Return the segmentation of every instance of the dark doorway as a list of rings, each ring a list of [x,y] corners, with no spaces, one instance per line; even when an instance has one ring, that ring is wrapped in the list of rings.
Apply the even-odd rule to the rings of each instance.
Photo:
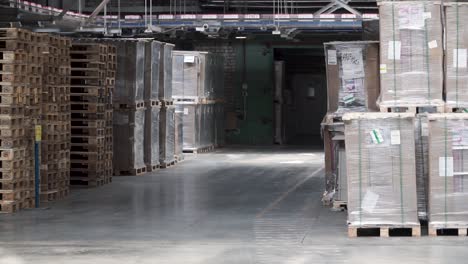
[[[319,48],[310,49],[306,48],[277,48],[275,51],[275,61],[284,61],[284,79],[282,91],[282,124],[276,124],[281,125],[284,132],[284,144],[299,145],[308,145],[321,146],[320,125],[323,117],[326,113],[327,109],[326,76],[323,49]]]

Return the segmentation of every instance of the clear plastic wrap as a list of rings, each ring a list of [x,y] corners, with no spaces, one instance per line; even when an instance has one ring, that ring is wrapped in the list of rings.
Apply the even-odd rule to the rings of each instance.
[[[461,107],[465,108],[468,107],[468,61],[467,57],[468,43],[468,3],[447,3],[445,7],[446,29],[446,57],[445,62],[446,76],[445,80],[446,84],[446,101],[448,106],[455,108]]]
[[[144,146],[145,150],[145,155],[144,160],[147,167],[151,168],[159,164],[159,137],[160,115],[160,107],[158,106],[156,107],[152,107],[146,108],[145,113],[146,122],[145,129],[145,142]]]
[[[380,23],[380,58],[381,100],[380,105],[386,107],[416,105],[422,106],[443,104],[443,52],[441,10],[440,4],[432,1],[384,1],[379,3]]]
[[[174,51],[173,62],[173,97],[177,98],[194,99],[215,99],[222,98],[223,92],[223,58],[218,55],[206,52],[194,51]]]
[[[144,97],[145,101],[152,100],[150,101],[155,101],[159,99],[159,87],[160,83],[159,82],[160,77],[161,51],[161,47],[165,44],[157,41],[147,41],[145,47],[145,88]]]
[[[175,114],[175,154],[179,159],[183,157],[183,118],[184,112],[183,105],[176,105]]]
[[[325,50],[327,73],[328,105],[328,111],[341,113],[348,112],[357,112],[374,111],[378,110],[376,104],[378,98],[380,85],[378,72],[379,50],[378,42],[372,41],[355,41],[353,42],[332,42],[324,44]]]
[[[175,160],[175,106],[165,106],[161,108],[160,115],[160,131],[159,135],[160,135],[159,141],[160,147],[160,155],[159,159],[161,164],[166,164],[170,163]]]
[[[224,146],[225,144],[225,121],[224,104],[220,103],[216,103],[214,107],[215,107],[215,115],[214,119],[215,125],[215,146]]]
[[[467,228],[468,224],[468,188],[465,188],[468,184],[468,114],[462,113],[450,114],[431,114],[428,116],[429,120],[429,228],[453,228],[462,227]]]
[[[118,155],[114,155],[114,171],[131,171],[135,169],[140,169],[146,167],[144,159],[144,141],[145,119],[145,109],[127,110],[118,109],[114,111],[113,117],[114,149],[114,153],[118,153]]]
[[[428,163],[429,156],[428,155],[428,123],[427,114],[417,114],[415,120],[415,136],[416,178],[417,192],[418,214],[419,219],[426,221],[427,219],[427,204],[428,176],[429,172]]]
[[[173,73],[172,75],[173,69],[173,52],[174,44],[164,43],[161,48],[161,59],[160,70],[159,93],[159,98],[162,100],[168,101],[172,100],[172,83]]]
[[[350,226],[391,226],[410,227],[419,225],[417,209],[415,154],[414,125],[414,115],[407,113],[348,113],[343,116],[345,125],[346,163],[348,186],[347,190],[348,200],[348,222]]]
[[[117,47],[117,61],[116,82],[114,94],[114,102],[118,104],[123,104],[134,105],[138,102],[143,102],[144,98],[145,72],[145,44],[148,40],[121,39],[123,40],[110,40],[107,42],[111,43]]]

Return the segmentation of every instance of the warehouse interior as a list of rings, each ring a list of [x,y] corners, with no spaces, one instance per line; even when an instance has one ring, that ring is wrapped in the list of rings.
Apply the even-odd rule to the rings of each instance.
[[[466,258],[468,219],[466,176],[468,138],[468,1],[319,0],[0,0],[0,238],[0,264],[47,263],[286,263],[456,263]]]

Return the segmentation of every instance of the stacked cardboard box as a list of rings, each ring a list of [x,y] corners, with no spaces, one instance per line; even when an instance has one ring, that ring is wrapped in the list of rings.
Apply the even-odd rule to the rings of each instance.
[[[182,114],[183,130],[183,151],[193,153],[209,151],[215,147],[223,144],[224,130],[224,114],[222,101],[223,91],[222,81],[223,75],[221,71],[223,61],[221,57],[207,52],[189,51],[175,51],[174,55],[173,74],[174,78],[173,83],[173,97],[177,106],[177,113]]]
[[[443,44],[442,37],[441,8],[440,4],[432,1],[385,1],[379,3],[380,23],[380,47],[381,99],[380,106],[383,112],[392,111],[394,107],[407,107],[414,108],[431,106],[443,108]]]
[[[446,27],[446,46],[445,67],[446,79],[445,77],[446,94],[447,112],[456,112],[468,107],[468,67],[467,63],[468,37],[468,25],[467,21],[468,17],[468,3],[446,3],[445,9]]]
[[[414,113],[347,113],[342,117],[345,124],[346,152],[346,163],[348,183],[348,220],[350,236],[356,236],[357,229],[369,227],[392,228],[412,228],[412,235],[420,235],[420,231],[417,210],[417,205],[415,167],[415,144]]]
[[[135,39],[121,39],[119,40],[109,40],[109,42],[115,45],[117,49],[117,66],[115,91],[113,99],[114,109],[114,152],[120,155],[114,155],[114,175],[137,175],[146,173],[147,169],[144,158],[145,146],[144,148],[145,116],[146,111],[144,99],[145,83],[145,53],[147,41]]]
[[[160,125],[159,130],[160,134],[159,141],[159,148],[160,154],[159,159],[161,168],[166,168],[170,166],[175,165],[177,161],[175,153],[176,127],[176,118],[174,102],[172,98],[173,94],[173,53],[174,45],[165,42],[161,48],[161,52],[159,86],[159,98],[161,102],[160,121]]]
[[[162,48],[164,43],[153,41],[147,41],[145,48],[145,87],[144,98],[146,107],[145,116],[144,149],[144,160],[148,171],[153,171],[159,168],[160,163],[159,158],[159,134],[160,118],[161,104],[159,100],[159,93],[161,68]]]
[[[344,190],[342,183],[346,180],[345,170],[339,170],[341,166],[345,163],[344,146],[344,125],[341,119],[342,115],[347,112],[370,112],[379,110],[376,104],[380,91],[380,87],[378,67],[379,63],[379,46],[378,42],[372,41],[356,41],[352,42],[333,42],[324,44],[325,50],[327,77],[328,112],[322,123],[322,132],[324,139],[325,160],[326,168],[326,189],[323,196],[324,205],[333,203],[339,205],[347,201],[342,199],[347,195],[337,195],[339,190]]]
[[[466,203],[468,196],[465,186],[467,184],[468,152],[468,114],[459,114],[448,113],[444,114],[431,114],[428,116],[429,122],[429,213],[429,235],[437,235],[437,231],[441,229],[459,229],[458,234],[466,236],[466,231],[468,227],[468,204]]]

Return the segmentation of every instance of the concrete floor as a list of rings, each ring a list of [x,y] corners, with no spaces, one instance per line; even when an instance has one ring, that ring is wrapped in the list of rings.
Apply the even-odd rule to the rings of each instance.
[[[318,263],[464,263],[468,257],[468,239],[456,237],[386,238],[346,238],[346,213],[331,211],[321,205],[320,199],[323,189],[323,156],[321,152],[303,149],[271,148],[233,148],[190,157],[175,167],[142,177],[115,177],[112,184],[100,188],[74,190],[68,199],[51,204],[51,209],[25,211],[12,215],[0,215],[0,264],[41,263],[156,263],[160,264],[281,263],[289,264]]]

